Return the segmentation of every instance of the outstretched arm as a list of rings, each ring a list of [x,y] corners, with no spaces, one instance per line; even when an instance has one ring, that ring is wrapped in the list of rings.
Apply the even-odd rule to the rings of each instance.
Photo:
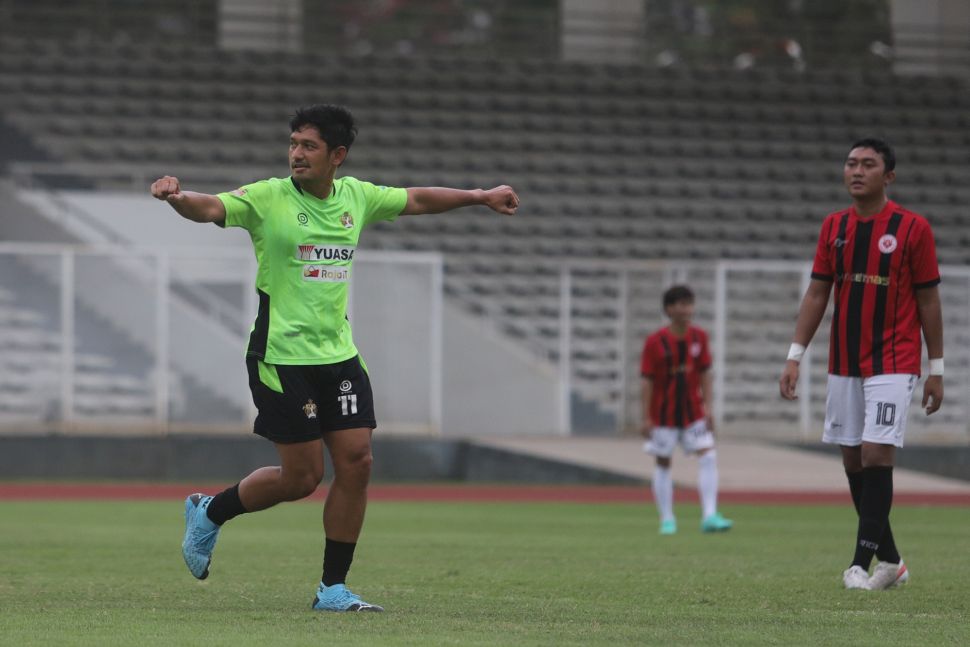
[[[466,206],[483,205],[500,213],[511,215],[515,213],[519,203],[519,199],[511,187],[504,185],[487,190],[478,189],[466,190],[438,187],[412,187],[407,189],[407,203],[400,215],[435,214]]]
[[[153,183],[151,187],[151,195],[157,199],[166,201],[181,215],[187,219],[201,223],[225,221],[226,216],[225,207],[220,199],[213,195],[181,190],[178,178],[171,176],[164,176]]]
[[[916,301],[923,333],[926,343],[929,360],[943,360],[943,331],[942,310],[938,287],[933,287],[916,290]],[[925,381],[922,404],[928,416],[940,408],[943,400],[943,375],[933,375],[931,366],[931,373]]]
[[[806,347],[810,342],[824,316],[832,286],[832,282],[816,279],[812,279],[802,301],[797,319],[793,343]],[[790,359],[786,363],[780,382],[780,392],[782,397],[789,400],[796,400],[795,389],[799,375],[799,361]]]

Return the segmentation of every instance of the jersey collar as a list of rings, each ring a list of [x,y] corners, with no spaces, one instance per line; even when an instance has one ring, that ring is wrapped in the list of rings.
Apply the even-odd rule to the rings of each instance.
[[[321,199],[309,193],[304,191],[298,181],[294,177],[290,176],[290,180],[293,187],[300,195],[306,199],[322,203],[333,197],[336,191],[336,177],[332,184],[330,193],[327,199]]]
[[[672,329],[670,325],[667,325],[664,329],[671,338],[678,341],[686,339],[689,336],[692,326],[688,325],[687,329],[684,331],[683,335],[677,335]]]
[[[851,206],[849,211],[852,216],[857,219],[864,222],[881,218],[887,217],[898,209],[898,205],[891,200],[888,199],[882,210],[878,213],[871,216],[864,217],[859,215],[854,206]]]

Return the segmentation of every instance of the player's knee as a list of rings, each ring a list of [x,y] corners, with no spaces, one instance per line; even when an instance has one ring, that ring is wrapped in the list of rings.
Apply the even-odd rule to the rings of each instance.
[[[862,450],[860,454],[860,458],[861,468],[890,466],[894,465],[895,460],[895,447],[892,445],[869,443],[863,443]]]
[[[860,447],[842,447],[843,466],[846,472],[852,473],[861,471],[863,468],[862,452]]]
[[[292,501],[304,498],[314,493],[321,481],[323,475],[312,471],[308,471],[292,475],[284,481],[287,499]]]
[[[348,452],[334,463],[335,471],[335,478],[359,480],[368,481],[370,476],[373,462],[373,456],[370,447],[368,446]]]
[[[373,456],[369,447],[364,450],[354,454],[350,458],[350,465],[354,472],[360,475],[370,476],[373,463]]]

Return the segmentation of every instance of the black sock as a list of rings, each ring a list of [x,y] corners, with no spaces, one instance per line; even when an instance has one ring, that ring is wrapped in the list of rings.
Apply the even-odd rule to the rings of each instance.
[[[323,566],[322,583],[326,586],[345,583],[347,575],[353,559],[356,543],[341,542],[326,538]]]
[[[892,563],[899,563],[901,559],[895,544],[890,522],[887,517],[885,529],[879,542],[879,547],[875,553],[877,560]],[[858,472],[845,472],[849,482],[850,491],[857,514],[859,513],[863,486],[863,475],[861,471]]]
[[[227,521],[239,515],[247,512],[241,502],[238,491],[239,489],[239,483],[214,496],[207,509],[207,515],[212,522],[220,526]]]
[[[863,476],[861,471],[855,472],[848,472],[847,470],[846,474],[849,484],[850,492],[855,509],[858,515],[859,513],[862,494],[863,482]]]
[[[891,507],[893,491],[892,466],[865,467],[862,471],[862,490],[859,506],[859,521],[855,554],[852,564],[859,566],[868,571],[873,556],[880,546],[883,534],[888,523],[888,518]]]

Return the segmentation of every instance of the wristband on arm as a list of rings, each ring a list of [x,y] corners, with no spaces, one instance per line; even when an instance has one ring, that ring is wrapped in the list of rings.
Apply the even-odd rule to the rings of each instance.
[[[800,362],[807,348],[803,345],[793,342],[790,347],[787,359],[796,362]]]
[[[944,372],[944,360],[941,356],[940,358],[930,359],[929,362],[929,376],[943,376]]]

